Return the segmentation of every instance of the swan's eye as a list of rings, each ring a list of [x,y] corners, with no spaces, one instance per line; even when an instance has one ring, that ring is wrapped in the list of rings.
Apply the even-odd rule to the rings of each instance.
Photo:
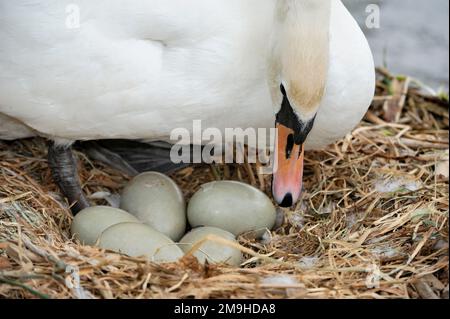
[[[281,92],[285,98],[287,95],[285,88],[283,84],[281,84],[280,87]]]

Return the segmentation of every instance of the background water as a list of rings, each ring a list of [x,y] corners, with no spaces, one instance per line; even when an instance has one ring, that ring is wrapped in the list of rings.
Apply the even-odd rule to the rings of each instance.
[[[449,82],[449,0],[345,0],[343,1],[360,23],[370,42],[378,66],[386,65],[393,73],[411,75],[434,89],[443,88],[448,92]],[[381,11],[380,29],[368,29],[365,24],[367,16],[366,9],[368,4],[379,4]]]

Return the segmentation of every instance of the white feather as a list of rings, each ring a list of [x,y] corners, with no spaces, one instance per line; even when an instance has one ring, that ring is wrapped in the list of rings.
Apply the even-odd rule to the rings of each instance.
[[[181,127],[192,130],[192,120],[202,119],[205,127],[216,127],[222,130],[227,127],[272,127],[275,119],[267,77],[267,64],[276,0],[132,0],[6,0],[0,2],[0,115],[0,127],[8,127],[8,132],[0,129],[0,138],[22,138],[23,130],[64,142],[102,138],[167,139],[172,129]],[[326,94],[320,109],[316,124],[309,138],[309,147],[321,147],[343,136],[359,122],[373,97],[374,81],[373,59],[366,40],[358,26],[340,1],[333,1],[331,24],[331,58]],[[79,5],[81,17],[79,30],[66,28],[66,6],[72,3]]]

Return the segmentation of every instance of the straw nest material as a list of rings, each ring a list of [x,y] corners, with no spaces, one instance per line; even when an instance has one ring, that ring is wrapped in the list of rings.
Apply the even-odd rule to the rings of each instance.
[[[82,246],[71,239],[68,229],[72,219],[69,209],[52,181],[46,160],[46,141],[39,139],[0,143],[0,296],[8,298],[448,298],[448,208],[449,114],[447,98],[424,93],[412,79],[390,76],[386,71],[379,70],[377,96],[371,109],[359,127],[339,142],[322,151],[306,153],[305,191],[302,202],[293,210],[284,210],[284,224],[261,241],[243,236],[239,241],[248,261],[240,268],[216,265],[200,266],[193,257],[183,259],[177,264],[159,265],[90,247]],[[270,176],[259,175],[257,166],[249,165],[201,166],[184,169],[173,176],[189,198],[203,183],[218,179],[232,179],[245,181],[270,193]],[[84,189],[94,203],[104,204],[122,189],[129,178],[116,171],[91,161],[83,153],[77,153]]]

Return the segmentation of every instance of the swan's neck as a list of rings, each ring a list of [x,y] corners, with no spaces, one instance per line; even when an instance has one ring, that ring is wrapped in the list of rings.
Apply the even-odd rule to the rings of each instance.
[[[299,110],[301,114],[307,114],[313,112],[318,106],[323,97],[328,73],[329,57],[329,44],[331,1],[337,0],[277,0],[276,24],[275,51],[280,63],[280,72],[291,99],[291,104]]]

